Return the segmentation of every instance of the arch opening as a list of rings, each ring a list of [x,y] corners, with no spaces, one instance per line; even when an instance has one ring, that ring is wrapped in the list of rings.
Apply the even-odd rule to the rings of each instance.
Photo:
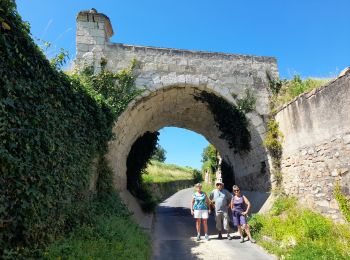
[[[189,86],[173,85],[149,92],[131,103],[119,119],[114,129],[117,138],[110,146],[108,157],[114,172],[114,183],[116,188],[124,191],[127,187],[127,159],[131,150],[132,145],[136,142],[138,138],[148,132],[154,133],[165,127],[170,127],[175,126],[193,131],[205,137],[208,141],[216,147],[224,160],[234,173],[234,182],[246,190],[263,191],[268,191],[271,187],[271,180],[269,168],[269,162],[266,151],[263,145],[263,134],[258,125],[252,123],[253,119],[260,116],[253,112],[246,115],[249,121],[248,128],[251,138],[250,143],[251,149],[243,153],[237,152],[228,141],[223,138],[223,133],[219,128],[212,111],[206,102],[196,99],[201,93],[209,91],[205,89],[195,86]],[[230,100],[213,91],[210,91],[214,95],[223,99],[229,104],[233,104],[232,100]]]

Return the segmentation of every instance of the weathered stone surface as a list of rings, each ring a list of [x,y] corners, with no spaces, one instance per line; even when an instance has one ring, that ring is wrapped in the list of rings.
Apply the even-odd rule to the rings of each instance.
[[[350,126],[350,117],[347,115],[350,110],[350,99],[348,98],[350,94],[350,75],[346,75],[341,78],[333,82],[328,86],[313,92],[312,99],[302,95],[297,99],[283,108],[276,116],[279,123],[280,129],[284,134],[282,169],[283,175],[283,184],[287,193],[297,195],[302,198],[307,197],[307,200],[314,209],[338,221],[343,221],[339,208],[333,194],[336,181],[340,181],[339,182],[345,195],[350,196],[350,178],[348,173],[350,168],[350,136],[349,132]],[[311,183],[311,189],[308,189],[299,183]]]

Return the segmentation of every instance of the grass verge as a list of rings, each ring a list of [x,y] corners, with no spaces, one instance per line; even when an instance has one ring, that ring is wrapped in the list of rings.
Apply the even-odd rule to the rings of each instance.
[[[44,259],[150,259],[151,251],[151,245],[149,236],[140,229],[134,221],[126,207],[122,204],[117,194],[111,194],[95,199],[91,203],[84,202],[75,209],[75,218],[81,222],[70,232],[66,236],[62,237],[48,247],[44,254]]]
[[[171,164],[166,164],[158,161],[152,160],[147,166],[145,172],[142,176],[143,181],[146,183],[154,183],[169,182],[181,180],[192,180],[193,178],[193,169],[189,167],[183,167]]]
[[[333,223],[331,219],[325,217],[308,209],[304,209],[297,205],[296,198],[290,197],[282,197],[277,199],[271,211],[267,214],[263,215],[259,214],[253,215],[249,221],[252,231],[257,239],[259,244],[271,253],[275,254],[281,259],[296,259],[300,260],[307,259],[350,259],[350,224],[345,224]]]

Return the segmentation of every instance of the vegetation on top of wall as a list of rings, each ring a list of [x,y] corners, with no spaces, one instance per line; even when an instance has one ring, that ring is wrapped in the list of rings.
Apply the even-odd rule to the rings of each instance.
[[[290,80],[285,79],[279,80],[281,79],[274,79],[271,75],[267,74],[271,91],[273,95],[272,100],[273,106],[274,108],[272,112],[274,113],[277,108],[289,102],[299,95],[312,90],[313,89],[318,88],[327,84],[332,79],[320,78],[313,78],[301,79],[300,75],[296,75]]]
[[[346,221],[350,223],[350,201],[343,193],[340,186],[339,181],[337,181],[335,187],[334,192],[334,196],[338,203],[340,210],[342,213]]]
[[[30,37],[28,24],[23,23],[13,1],[3,0],[0,5],[0,123],[2,144],[0,150],[0,258],[22,258],[29,257],[40,258],[41,250],[63,232],[67,233],[74,228],[72,223],[80,223],[72,212],[85,197],[92,173],[92,160],[100,157],[98,164],[100,175],[108,180],[110,173],[102,159],[107,147],[107,142],[113,137],[112,130],[114,121],[130,100],[138,93],[134,88],[132,72],[128,70],[115,74],[103,71],[100,75],[85,74],[68,76],[57,69],[65,55],[57,56],[56,62],[50,63]],[[111,88],[113,81],[120,91],[110,96],[106,94]],[[98,180],[98,189],[106,191],[107,181]]]
[[[251,137],[248,127],[249,123],[244,113],[235,106],[229,103],[221,97],[216,96],[215,94],[204,91],[194,97],[196,100],[207,103],[214,117],[214,119],[217,124],[217,126],[221,132],[220,138],[226,140],[230,148],[234,148],[235,152],[241,153],[250,151],[251,147],[250,143]]]
[[[269,252],[275,254],[281,259],[338,259],[350,259],[350,226],[347,224],[341,224],[333,223],[331,219],[325,217],[308,209],[302,208],[297,203],[297,198],[281,196],[275,202],[270,212],[266,214],[259,214],[253,215],[249,222],[253,236],[257,239],[258,244],[264,247]]]

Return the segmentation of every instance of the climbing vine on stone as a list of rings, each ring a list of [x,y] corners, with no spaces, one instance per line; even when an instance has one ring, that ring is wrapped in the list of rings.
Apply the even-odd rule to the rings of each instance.
[[[30,36],[28,24],[23,23],[12,0],[1,0],[0,5],[0,127],[1,142],[0,155],[0,258],[41,258],[38,252],[63,232],[69,231],[72,227],[69,214],[79,200],[83,199],[87,191],[92,173],[92,162],[94,158],[104,156],[108,142],[113,137],[112,128],[117,117],[133,97],[138,93],[134,87],[134,79],[130,70],[115,74],[104,71],[97,75],[88,74],[84,75],[77,74],[70,76],[56,69],[56,65],[49,62]],[[101,158],[98,165],[102,167],[98,171],[108,180],[110,172],[101,166],[107,166]],[[101,179],[97,188],[107,190],[104,186],[106,182]],[[111,85],[115,83],[119,92],[113,92]]]
[[[346,197],[341,190],[341,188],[339,182],[337,180],[334,191],[334,196],[338,203],[340,210],[342,213],[347,222],[349,222],[350,224],[350,200],[346,198]]]
[[[246,89],[245,92],[245,96],[242,98],[237,99],[237,108],[244,113],[248,113],[253,111],[255,108],[256,101],[256,97],[253,94],[250,89]],[[233,97],[235,98],[234,94]]]
[[[250,143],[251,139],[250,133],[248,129],[248,121],[243,112],[236,107],[237,106],[232,105],[222,98],[215,95],[215,94],[204,91],[194,96],[195,100],[200,101],[207,104],[213,115],[218,127],[221,132],[220,138],[225,139],[228,143],[230,148],[234,148],[235,152],[246,152],[250,151],[251,147]]]
[[[283,177],[281,169],[281,165],[283,149],[282,144],[283,138],[283,133],[279,130],[279,126],[277,121],[275,120],[274,115],[276,109],[275,105],[275,101],[278,94],[282,86],[282,81],[275,79],[267,72],[267,77],[269,81],[269,87],[272,93],[272,96],[270,101],[270,105],[271,111],[270,118],[267,124],[267,132],[265,137],[264,144],[268,150],[272,158],[273,168],[272,172],[274,176],[276,183],[276,192],[283,192],[282,187]]]

